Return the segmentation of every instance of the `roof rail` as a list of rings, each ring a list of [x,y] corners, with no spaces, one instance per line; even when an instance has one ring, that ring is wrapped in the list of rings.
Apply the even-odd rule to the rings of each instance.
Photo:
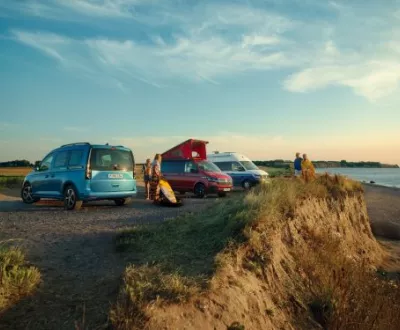
[[[77,143],[73,143],[62,145],[61,148],[69,146],[80,145],[90,145],[90,143],[88,142],[75,142]]]

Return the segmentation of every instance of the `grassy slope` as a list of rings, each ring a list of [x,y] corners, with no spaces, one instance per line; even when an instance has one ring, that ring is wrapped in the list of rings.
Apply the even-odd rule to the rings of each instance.
[[[178,328],[197,324],[205,329],[240,320],[250,328],[286,327],[293,328],[318,328],[317,322],[332,329],[347,328],[393,328],[400,320],[400,296],[391,283],[377,280],[371,269],[383,257],[384,253],[372,236],[359,184],[340,177],[323,176],[313,183],[305,184],[298,180],[275,179],[270,185],[263,186],[244,196],[238,195],[226,201],[218,202],[205,213],[172,220],[156,227],[138,227],[121,233],[117,240],[117,248],[134,255],[134,263],[125,271],[124,282],[118,302],[111,311],[111,320],[117,329],[140,329],[146,326],[155,329],[162,325],[168,328]],[[381,308],[388,303],[393,309]]]
[[[0,312],[10,307],[20,299],[32,293],[36,288],[40,280],[40,274],[36,267],[26,265],[23,253],[17,248],[9,248],[1,245],[0,250]]]

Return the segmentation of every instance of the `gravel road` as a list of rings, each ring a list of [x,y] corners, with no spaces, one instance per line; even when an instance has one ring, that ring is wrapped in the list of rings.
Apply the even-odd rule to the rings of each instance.
[[[114,251],[114,239],[118,230],[139,224],[159,222],[186,212],[197,212],[212,203],[213,199],[186,199],[183,208],[168,208],[155,206],[139,197],[129,206],[117,207],[112,203],[104,202],[85,205],[78,211],[64,211],[60,203],[54,202],[41,203],[36,205],[23,205],[17,196],[18,192],[4,192],[0,193],[0,241],[19,245],[24,249],[28,261],[39,268],[42,275],[42,282],[36,294],[18,303],[0,317],[0,329],[74,329],[76,321],[80,322],[85,314],[85,329],[107,329],[107,316],[111,305],[116,299],[122,275],[127,263],[122,255]]]

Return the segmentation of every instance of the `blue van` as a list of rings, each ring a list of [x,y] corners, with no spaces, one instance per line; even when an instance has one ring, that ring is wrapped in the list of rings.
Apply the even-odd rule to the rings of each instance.
[[[214,152],[213,154],[207,155],[207,159],[212,162],[219,167],[222,171],[226,173],[232,177],[234,186],[243,188],[247,190],[256,185],[260,183],[268,181],[268,173],[264,171],[259,169],[249,158],[241,154],[234,152]]]
[[[131,150],[122,146],[96,145],[84,142],[64,145],[52,151],[44,157],[39,166],[25,177],[21,191],[21,197],[24,203],[31,204],[36,202],[43,198],[60,200],[64,201],[64,208],[68,210],[79,209],[83,202],[98,200],[113,200],[118,207],[123,205],[131,198],[136,195],[137,191],[135,176],[135,161]]]

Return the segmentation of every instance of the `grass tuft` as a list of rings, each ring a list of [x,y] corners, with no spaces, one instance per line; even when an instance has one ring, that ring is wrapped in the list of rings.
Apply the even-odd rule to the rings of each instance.
[[[0,249],[0,311],[9,307],[14,303],[23,297],[32,293],[40,282],[40,274],[37,268],[26,265],[23,253],[19,248],[12,247],[12,248],[1,246]]]

